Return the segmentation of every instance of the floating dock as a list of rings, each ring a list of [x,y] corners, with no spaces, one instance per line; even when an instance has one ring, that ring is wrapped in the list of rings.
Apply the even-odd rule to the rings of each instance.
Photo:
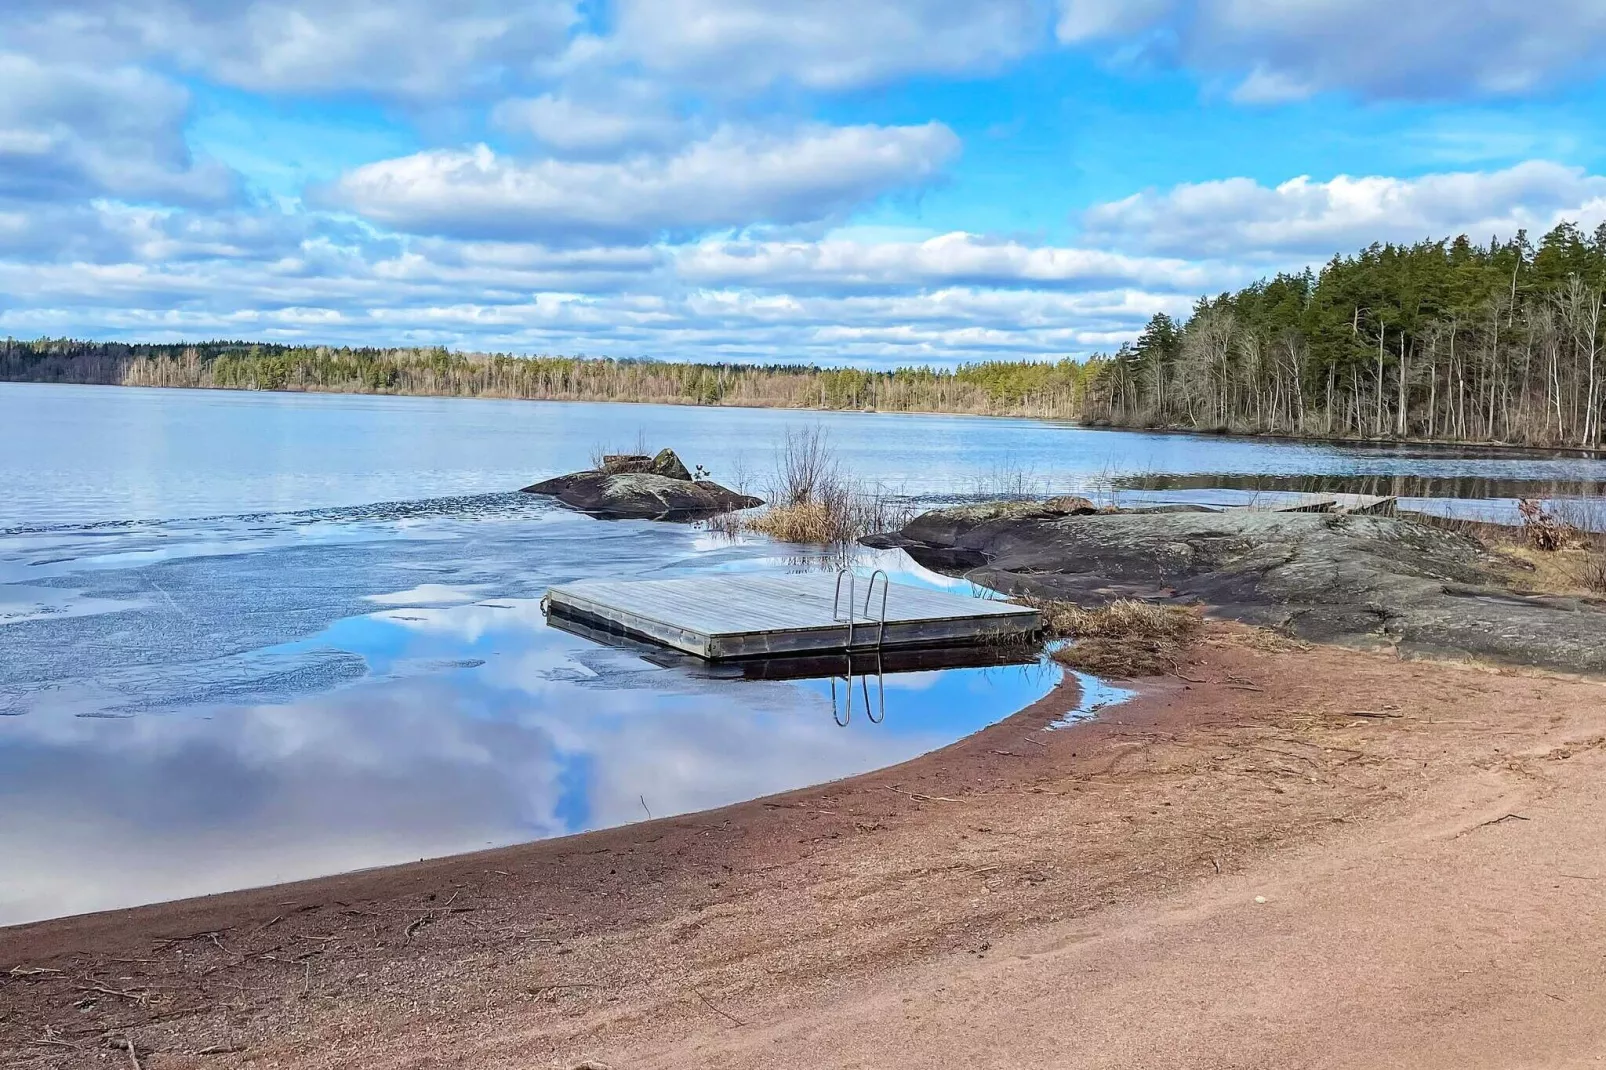
[[[582,581],[550,588],[544,603],[548,614],[658,643],[709,660],[964,644],[985,644],[1034,635],[1040,628],[1038,611],[1009,603],[888,583],[882,573],[870,578],[825,574],[782,576],[720,574],[681,579],[640,581]]]

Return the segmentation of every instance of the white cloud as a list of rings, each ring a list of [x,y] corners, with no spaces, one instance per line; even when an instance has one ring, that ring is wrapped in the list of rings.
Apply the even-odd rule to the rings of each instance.
[[[365,0],[19,0],[0,15],[0,31],[20,49],[56,58],[96,56],[130,62],[159,58],[223,83],[249,90],[298,93],[346,89],[413,96],[461,96],[495,86],[539,62],[554,59],[564,50],[577,17],[573,0]]]
[[[189,105],[188,94],[180,87],[139,69],[43,64],[25,54],[0,54],[0,199],[31,201],[64,201],[104,195],[137,200],[158,199],[173,203],[214,203],[228,200],[236,191],[230,171],[215,162],[193,160],[181,131]]]
[[[323,197],[383,225],[410,232],[568,244],[585,241],[647,241],[666,233],[690,233],[765,223],[792,224],[836,218],[891,191],[931,182],[958,150],[958,139],[942,124],[904,127],[809,127],[785,136],[726,127],[670,156],[636,156],[615,162],[509,159],[482,145],[469,151],[437,150],[365,165],[345,175]]]
[[[643,85],[625,99],[598,103],[578,100],[567,94],[545,94],[532,98],[512,98],[499,103],[492,111],[492,121],[504,130],[527,134],[559,153],[578,156],[613,155],[624,151],[659,150],[685,141],[690,133],[688,124],[667,111],[655,91]]]
[[[1085,289],[1133,285],[1162,291],[1197,293],[1220,281],[1221,274],[1184,260],[1131,257],[1096,249],[1036,246],[956,232],[918,242],[894,241],[869,242],[833,239],[812,242],[712,241],[681,248],[674,259],[679,276],[691,282],[767,288],[822,286],[838,289],[899,289],[931,285],[957,285]]]
[[[1416,178],[1338,176],[1326,182],[1302,176],[1269,188],[1246,178],[1180,185],[1166,192],[1149,191],[1091,209],[1083,217],[1085,238],[1108,246],[1189,257],[1326,256],[1359,248],[1376,241],[1408,242],[1467,233],[1480,242],[1493,235],[1511,236],[1519,228],[1542,232],[1564,219],[1591,225],[1606,217],[1606,177],[1548,162],[1533,161],[1499,171],[1432,174]]]
[[[758,0],[617,0],[614,13],[615,32],[607,38],[580,42],[583,59],[629,59],[649,71],[720,92],[739,91],[780,82],[836,91],[913,73],[959,73],[994,69],[1038,47],[1047,36],[1048,16],[1044,0]]]
[[[1606,50],[1606,6],[1596,0],[1484,0],[1460,4],[1434,0],[1143,0],[1060,0],[1059,40],[1073,45],[1101,39],[1126,52],[1133,34],[1140,37],[1143,54],[1237,82],[1235,98],[1247,103],[1275,103],[1323,90],[1352,90],[1371,97],[1438,99],[1462,95],[1519,93],[1582,73],[1599,73]]]

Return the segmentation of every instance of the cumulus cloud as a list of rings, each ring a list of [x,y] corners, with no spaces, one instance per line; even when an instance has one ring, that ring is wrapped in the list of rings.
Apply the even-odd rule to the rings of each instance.
[[[0,53],[0,194],[0,198],[30,201],[62,201],[107,196],[136,200],[159,199],[171,203],[216,203],[229,199],[235,192],[234,177],[219,163],[193,160],[181,130],[190,104],[187,92],[170,82],[138,69],[45,65],[26,55]]]
[[[720,91],[742,90],[782,82],[823,90],[843,90],[913,73],[958,73],[994,69],[1038,47],[1047,38],[1048,13],[1042,0],[753,0],[616,0],[613,32],[606,38],[579,41],[578,52],[584,59],[627,59],[654,73]]]
[[[1028,245],[955,231],[919,242],[899,241],[869,242],[835,239],[810,242],[746,241],[709,241],[681,248],[674,259],[679,276],[691,282],[770,289],[813,287],[865,290],[957,285],[1081,290],[1133,286],[1165,292],[1199,292],[1220,281],[1223,272],[1182,260],[1127,256],[1096,249]]]
[[[1596,0],[1482,0],[1472,5],[1434,0],[1327,0],[1305,3],[1259,0],[1061,0],[1058,37],[1067,44],[1102,42],[1130,53],[1135,37],[1143,55],[1236,81],[1235,97],[1246,103],[1269,103],[1302,97],[1321,90],[1353,90],[1369,97],[1444,98],[1466,93],[1515,94],[1583,72],[1598,73],[1606,47],[1606,8]]]
[[[299,93],[346,89],[414,96],[455,96],[498,84],[535,63],[554,59],[566,47],[577,17],[575,0],[394,0],[381,4],[366,0],[16,0],[0,18],[6,36],[29,54],[61,58],[91,55],[128,61],[159,58],[219,82],[248,90]]]
[[[548,93],[532,98],[512,98],[502,101],[492,110],[492,122],[506,131],[526,134],[560,154],[579,156],[609,156],[633,151],[660,150],[687,140],[691,126],[667,110],[658,95],[645,86],[621,98],[598,103],[576,99],[573,95]]]
[[[537,240],[547,243],[647,241],[663,234],[684,234],[765,223],[790,224],[834,219],[891,191],[929,183],[958,151],[959,141],[946,126],[933,122],[920,126],[808,127],[784,136],[728,127],[667,157],[646,155],[608,162],[510,159],[483,145],[469,150],[435,150],[361,166],[344,176],[321,197],[383,225],[409,232],[464,237]]]
[[[1322,182],[1303,175],[1271,188],[1245,178],[1179,185],[1167,191],[1147,191],[1091,209],[1083,215],[1084,238],[1118,248],[1193,257],[1309,256],[1320,259],[1379,241],[1407,242],[1466,233],[1481,241],[1492,235],[1510,236],[1520,228],[1542,232],[1564,219],[1591,225],[1606,217],[1606,177],[1548,162],[1532,161],[1499,171],[1432,174],[1416,178],[1339,176]]]

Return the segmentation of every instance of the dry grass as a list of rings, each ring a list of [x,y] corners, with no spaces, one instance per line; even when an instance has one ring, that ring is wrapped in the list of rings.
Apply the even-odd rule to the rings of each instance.
[[[749,530],[786,542],[827,545],[850,544],[863,535],[897,530],[910,520],[912,509],[881,486],[867,484],[844,475],[823,431],[816,429],[790,430],[777,454],[774,477],[769,488],[770,508],[755,514],[729,514],[710,523],[711,528],[731,534]]]
[[[733,516],[740,527],[787,542],[817,544],[849,543],[864,535],[898,529],[908,520],[908,509],[888,497],[872,492],[849,488],[845,492],[823,499],[776,506],[752,516]]]
[[[1070,638],[1075,641],[1056,650],[1052,655],[1059,663],[1075,670],[1110,679],[1130,679],[1173,672],[1183,650],[1194,640],[1202,624],[1200,614],[1188,608],[1123,599],[1090,609],[1068,602],[1025,598],[1019,600],[1039,610],[1046,633],[1052,638]]]

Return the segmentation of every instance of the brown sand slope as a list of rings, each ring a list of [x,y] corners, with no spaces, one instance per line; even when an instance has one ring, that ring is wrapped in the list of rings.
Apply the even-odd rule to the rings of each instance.
[[[1074,697],[1063,693],[972,739],[894,770],[719,812],[416,866],[0,931],[0,1050],[12,1065],[128,1065],[127,1040],[143,1066],[570,1067],[588,1058],[617,1067],[756,1066],[1593,1066],[1606,1052],[1606,688],[1602,684],[1416,663],[1338,648],[1295,649],[1234,626],[1212,626],[1184,677],[1150,682],[1141,698],[1075,730],[1042,730]]]

